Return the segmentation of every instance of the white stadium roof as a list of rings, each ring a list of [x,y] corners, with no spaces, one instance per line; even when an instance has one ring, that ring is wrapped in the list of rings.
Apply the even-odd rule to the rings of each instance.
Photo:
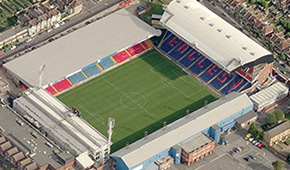
[[[43,77],[43,85],[51,83],[80,69],[85,66],[113,53],[121,50],[143,40],[150,38],[158,33],[158,31],[124,9],[122,9],[105,17],[61,38],[56,40],[5,64],[4,66],[15,74],[29,85],[38,86],[39,78],[39,69],[44,64],[46,65]]]
[[[129,169],[133,167],[159,153],[183,141],[209,127],[215,124],[252,105],[251,101],[246,94],[242,94],[237,92],[233,92],[222,98],[209,104],[206,108],[202,108],[190,114],[188,117],[182,118],[167,126],[166,129],[161,129],[147,136],[147,139],[141,139],[134,143],[129,146],[129,148],[124,148],[112,154],[113,157],[120,157],[125,162]]]
[[[263,62],[271,62],[272,54],[254,41],[208,9],[195,0],[173,0],[166,8],[161,19],[161,24],[168,29],[183,39],[188,43],[225,70],[229,72],[233,71],[238,68],[245,65],[258,60],[264,58]]]
[[[94,152],[102,150],[108,146],[107,138],[82,119],[70,112],[70,110],[62,103],[57,99],[49,94],[48,92],[41,88],[37,90],[32,88],[25,92],[23,96],[14,100],[13,104],[15,109],[24,114],[28,115],[37,121],[55,137],[63,142],[75,151],[76,155],[90,151]]]

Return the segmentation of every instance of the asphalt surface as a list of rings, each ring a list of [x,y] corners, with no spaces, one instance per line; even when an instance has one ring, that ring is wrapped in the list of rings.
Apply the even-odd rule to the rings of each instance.
[[[31,41],[27,43],[24,43],[12,51],[9,51],[3,55],[0,59],[0,63],[8,59],[13,59],[15,55],[26,50],[26,46],[28,45],[32,47],[37,45],[45,41],[46,41],[62,32],[71,28],[88,19],[110,7],[122,1],[123,0],[103,0],[103,1],[90,8],[85,8],[81,13],[74,16],[65,24],[54,30],[48,33],[43,33],[41,36],[37,35],[33,37]]]

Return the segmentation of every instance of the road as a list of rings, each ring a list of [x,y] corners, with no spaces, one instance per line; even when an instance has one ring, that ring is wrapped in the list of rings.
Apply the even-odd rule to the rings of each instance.
[[[81,13],[71,18],[70,19],[67,23],[52,31],[48,33],[44,33],[40,36],[36,35],[29,43],[24,43],[14,50],[6,53],[0,58],[0,63],[8,59],[10,60],[16,57],[12,57],[17,54],[26,50],[26,48],[25,50],[26,45],[34,46],[46,41],[52,37],[53,37],[66,30],[67,30],[88,19],[102,11],[122,1],[123,0],[105,0],[88,9],[86,9]]]

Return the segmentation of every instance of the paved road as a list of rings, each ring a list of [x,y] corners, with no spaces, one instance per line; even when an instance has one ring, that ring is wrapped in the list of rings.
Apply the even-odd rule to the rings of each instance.
[[[65,24],[57,29],[53,30],[52,31],[48,33],[44,33],[40,36],[37,35],[37,36],[33,38],[33,40],[28,43],[25,43],[13,51],[10,51],[3,55],[0,59],[0,63],[5,60],[10,59],[9,57],[13,57],[14,58],[13,56],[23,51],[25,51],[25,46],[27,45],[34,46],[41,43],[42,42],[46,41],[52,37],[59,34],[60,33],[75,26],[83,21],[87,20],[88,19],[102,11],[122,1],[123,0],[105,0],[88,9],[84,9],[86,10],[81,13],[69,19],[71,20]]]

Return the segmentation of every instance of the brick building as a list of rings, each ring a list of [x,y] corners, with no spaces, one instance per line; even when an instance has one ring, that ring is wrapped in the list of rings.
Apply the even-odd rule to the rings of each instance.
[[[213,153],[213,152],[215,145],[214,141],[208,136],[202,133],[202,134],[199,135],[181,145],[182,151],[182,155],[181,159],[182,163],[184,163],[188,165],[192,164],[205,157]]]
[[[274,145],[280,141],[282,141],[286,139],[290,136],[290,122],[288,121],[285,122],[279,125],[268,131],[265,131],[263,137],[264,141],[270,146]]]

